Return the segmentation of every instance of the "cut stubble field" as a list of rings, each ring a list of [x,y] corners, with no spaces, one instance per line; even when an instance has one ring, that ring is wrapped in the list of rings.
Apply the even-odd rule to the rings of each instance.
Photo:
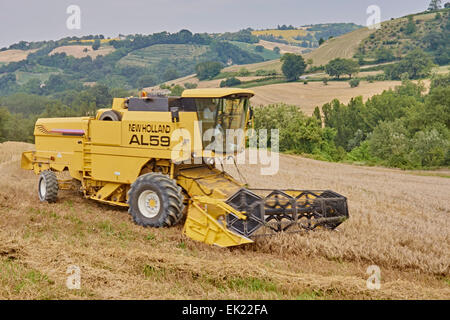
[[[30,144],[9,142],[0,144],[0,264],[0,298],[35,299],[73,298],[78,299],[280,299],[448,299],[450,295],[450,243],[449,238],[450,182],[448,178],[417,175],[413,172],[381,168],[373,168],[322,162],[291,155],[280,155],[280,170],[274,177],[259,176],[259,165],[240,166],[241,171],[254,187],[274,188],[331,189],[348,197],[351,218],[333,232],[321,231],[259,239],[256,243],[240,247],[224,249],[195,242],[183,236],[181,225],[168,229],[150,229],[134,225],[126,210],[102,205],[84,199],[75,191],[60,192],[58,202],[54,204],[40,203],[36,194],[37,177],[33,173],[20,169],[20,152],[34,148]],[[369,290],[366,286],[368,265],[378,265],[381,270],[381,290]],[[81,290],[66,289],[67,268],[76,264],[81,270]],[[237,174],[233,166],[225,166],[228,172]]]
[[[64,53],[69,56],[72,56],[76,58],[82,58],[88,56],[94,59],[99,55],[105,56],[109,54],[115,50],[112,46],[105,46],[101,47],[97,50],[92,50],[92,46],[86,45],[69,45],[65,46],[61,46],[56,48],[49,53],[51,55],[58,53]]]
[[[17,62],[26,59],[29,53],[33,53],[33,52],[37,51],[37,49],[27,50],[9,49],[11,50],[7,50],[0,52],[0,62],[6,64],[12,62]]]
[[[299,82],[276,84],[250,88],[255,92],[255,96],[251,100],[253,106],[274,104],[283,102],[287,104],[296,105],[300,107],[302,111],[308,115],[312,114],[316,105],[320,108],[326,103],[330,102],[334,99],[338,99],[342,103],[347,104],[353,97],[362,96],[364,101],[377,94],[381,94],[385,90],[393,89],[397,86],[401,85],[401,81],[383,81],[370,83],[366,81],[361,81],[360,85],[356,88],[351,88],[347,81],[330,81],[327,86],[321,82],[310,82],[306,85]]]
[[[313,81],[306,85],[301,82],[296,82],[273,84],[248,88],[256,93],[250,100],[253,106],[263,106],[282,103],[299,106],[305,114],[311,115],[317,105],[320,109],[326,103],[330,102],[334,99],[338,99],[341,103],[348,104],[352,98],[362,96],[364,101],[386,90],[393,89],[397,86],[401,85],[401,81],[379,81],[371,83],[367,81],[361,81],[360,85],[355,88],[351,88],[348,81],[329,81],[327,86],[323,82]],[[198,88],[218,88],[223,79],[204,81],[199,81],[194,74],[186,77],[167,82],[168,85],[182,85],[186,83],[194,83],[198,85]],[[264,77],[236,77],[242,81],[253,81]],[[160,88],[156,86],[144,89],[150,92]],[[430,84],[430,80],[422,81],[427,89]]]

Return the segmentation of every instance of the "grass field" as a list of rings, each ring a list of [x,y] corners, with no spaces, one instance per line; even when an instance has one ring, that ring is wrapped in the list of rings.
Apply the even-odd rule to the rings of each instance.
[[[432,71],[438,74],[444,74],[449,72],[450,70],[450,66],[448,65],[444,66],[439,66],[437,67]]]
[[[280,173],[271,177],[259,176],[259,166],[241,166],[241,170],[254,187],[279,188],[286,187],[316,189],[331,189],[348,197],[351,218],[335,232],[323,231],[258,240],[255,244],[229,249],[223,249],[194,242],[181,235],[181,226],[168,229],[147,229],[134,225],[126,210],[98,204],[82,198],[77,192],[68,191],[60,192],[58,202],[54,204],[39,203],[36,193],[37,179],[32,172],[20,170],[19,152],[33,148],[31,144],[9,142],[0,144],[0,171],[3,178],[0,183],[0,299],[55,299],[60,298],[93,299],[300,299],[447,299],[450,295],[450,274],[449,207],[450,179],[416,175],[406,171],[328,163],[287,155],[280,156]],[[370,264],[381,267],[381,290],[368,290],[366,286],[366,269]],[[76,264],[81,270],[81,290],[66,289],[67,268]],[[226,168],[232,175],[236,172],[231,168]]]
[[[266,60],[272,60],[277,59],[281,56],[280,55],[273,52],[273,48],[271,49],[266,48],[261,52],[259,52],[255,51],[256,46],[260,44],[250,44],[242,42],[234,41],[230,41],[230,43],[250,53],[257,54],[261,56]]]
[[[24,84],[28,81],[32,79],[38,79],[43,83],[48,80],[51,75],[53,74],[57,74],[61,73],[59,71],[39,72],[37,73],[20,71],[16,71],[16,80],[19,85],[23,85]]]
[[[160,61],[166,58],[169,59],[191,59],[199,56],[203,54],[208,50],[208,46],[196,45],[174,44],[162,44],[160,45],[155,45],[151,46],[138,50],[132,52],[125,57],[120,60],[119,64],[125,65],[124,64],[140,66],[147,66],[158,63]]]

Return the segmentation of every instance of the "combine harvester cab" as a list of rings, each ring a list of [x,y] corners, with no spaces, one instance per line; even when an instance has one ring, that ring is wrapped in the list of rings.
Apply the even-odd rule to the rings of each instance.
[[[86,198],[114,205],[127,207],[135,223],[147,227],[169,227],[178,223],[186,216],[183,232],[192,239],[223,247],[234,246],[253,242],[256,237],[273,235],[282,232],[297,232],[319,228],[334,229],[349,217],[346,198],[332,191],[256,190],[247,189],[230,175],[216,167],[216,160],[222,157],[237,154],[245,149],[247,127],[252,123],[252,113],[249,103],[253,91],[241,89],[195,89],[184,91],[182,97],[143,96],[138,98],[114,99],[112,109],[100,109],[95,117],[61,118],[38,119],[34,130],[36,151],[23,152],[21,166],[38,174],[38,196],[41,201],[55,202],[59,189],[67,189],[76,185]],[[226,130],[241,130],[243,134],[228,138]],[[67,172],[71,179],[57,179],[57,172]]]

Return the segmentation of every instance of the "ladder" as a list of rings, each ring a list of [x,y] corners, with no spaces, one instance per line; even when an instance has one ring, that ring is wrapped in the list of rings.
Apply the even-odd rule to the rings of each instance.
[[[92,145],[91,142],[85,142],[87,141],[83,142],[82,155],[82,166],[83,178],[91,178],[92,167],[91,148]]]

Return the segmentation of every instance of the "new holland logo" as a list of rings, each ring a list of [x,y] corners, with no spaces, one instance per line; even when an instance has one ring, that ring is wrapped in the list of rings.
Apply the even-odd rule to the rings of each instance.
[[[52,129],[48,130],[44,125],[36,125],[36,129],[40,132],[44,134],[48,134],[48,135],[52,134],[68,136],[82,136],[86,133],[85,132],[84,130],[74,129]]]

